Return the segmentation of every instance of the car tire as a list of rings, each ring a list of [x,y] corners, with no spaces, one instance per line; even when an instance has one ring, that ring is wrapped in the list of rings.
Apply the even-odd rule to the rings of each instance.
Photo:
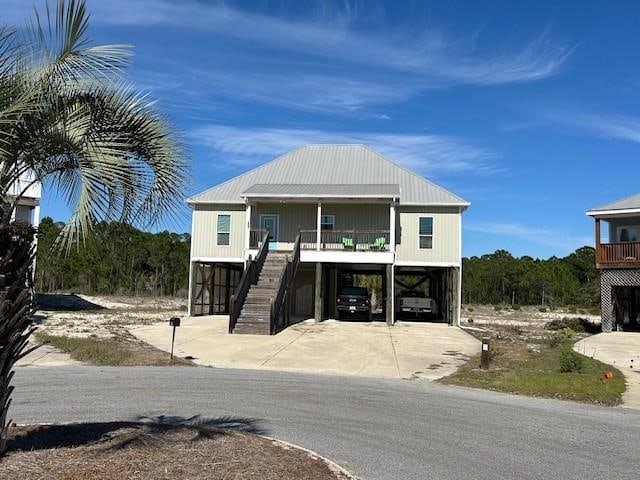
[[[372,320],[372,313],[370,309],[368,312],[368,321],[371,322]]]
[[[339,310],[336,310],[335,316],[336,318],[336,320],[340,320],[341,315]]]

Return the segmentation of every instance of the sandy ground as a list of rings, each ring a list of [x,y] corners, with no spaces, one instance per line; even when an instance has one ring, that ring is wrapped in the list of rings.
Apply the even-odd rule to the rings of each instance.
[[[550,321],[567,317],[574,318],[583,318],[596,325],[600,325],[600,315],[590,315],[586,310],[578,310],[577,313],[571,313],[566,309],[561,309],[541,311],[540,307],[530,306],[523,306],[520,310],[516,310],[506,307],[500,311],[496,311],[493,305],[463,305],[462,309],[461,320],[463,324],[480,327],[494,325],[504,325],[517,326],[535,330],[544,330],[544,326]]]
[[[75,294],[39,295],[37,300],[41,306],[37,313],[38,332],[54,335],[73,337],[86,337],[109,338],[127,336],[131,327],[163,322],[174,316],[182,317],[186,316],[186,300],[173,298],[123,297],[119,296],[115,297],[91,296]],[[79,364],[66,355],[47,345],[44,345],[19,361],[17,366],[55,366]]]

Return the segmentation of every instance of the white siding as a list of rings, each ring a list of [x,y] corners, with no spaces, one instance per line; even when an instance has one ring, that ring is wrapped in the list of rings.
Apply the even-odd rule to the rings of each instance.
[[[246,231],[245,212],[245,205],[196,205],[193,215],[192,236],[192,245],[191,258],[209,257],[222,258],[243,258]],[[216,245],[217,229],[217,217],[219,213],[231,215],[231,229],[229,246],[220,246]]]
[[[396,262],[432,262],[437,263],[442,262],[458,264],[461,260],[460,255],[461,250],[460,239],[461,215],[458,208],[444,207],[397,207],[398,223],[396,237]],[[433,217],[433,249],[419,249],[419,217]]]

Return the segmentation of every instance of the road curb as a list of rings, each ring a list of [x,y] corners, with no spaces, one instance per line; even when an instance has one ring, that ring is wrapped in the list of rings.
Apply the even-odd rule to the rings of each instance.
[[[314,458],[322,460],[334,472],[343,475],[350,480],[360,480],[359,478],[349,471],[332,460],[319,454],[314,451],[296,444],[265,435],[257,435],[263,438],[270,440],[284,447],[293,448],[303,451],[307,453]]]

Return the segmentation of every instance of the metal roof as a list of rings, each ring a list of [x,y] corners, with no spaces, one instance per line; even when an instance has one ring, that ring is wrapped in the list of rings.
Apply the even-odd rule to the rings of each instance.
[[[636,194],[616,201],[605,204],[592,209],[587,212],[588,215],[596,216],[609,213],[613,214],[618,213],[624,213],[628,211],[628,213],[637,213],[634,211],[640,211],[640,194]]]
[[[257,184],[250,187],[242,193],[243,197],[251,198],[262,197],[284,197],[291,198],[295,197],[334,198],[400,198],[400,189],[398,184],[360,184],[356,185],[350,184]]]
[[[265,164],[187,199],[188,204],[209,203],[244,203],[243,195],[256,185],[289,185],[294,190],[302,186],[331,186],[340,189],[347,185],[360,189],[367,190],[375,185],[398,185],[400,192],[399,204],[404,205],[434,205],[467,207],[469,202],[386,158],[368,146],[357,144],[310,144],[291,151]],[[380,187],[380,192],[384,192],[387,187]]]

